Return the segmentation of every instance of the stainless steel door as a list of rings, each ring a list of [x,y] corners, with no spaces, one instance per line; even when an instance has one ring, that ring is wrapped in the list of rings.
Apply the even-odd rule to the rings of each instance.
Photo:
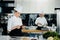
[[[57,16],[57,28],[60,35],[60,9],[58,9],[56,10]]]

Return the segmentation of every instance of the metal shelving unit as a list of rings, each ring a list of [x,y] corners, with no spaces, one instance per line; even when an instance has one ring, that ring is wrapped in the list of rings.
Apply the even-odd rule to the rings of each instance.
[[[4,30],[6,31],[7,29],[7,19],[4,18],[7,18],[7,14],[10,13],[12,13],[12,11],[14,8],[14,0],[0,0],[0,29],[2,26],[3,30]],[[4,31],[1,33],[6,35],[8,34],[6,32],[4,33]]]
[[[2,8],[2,12],[0,13],[11,13],[11,9],[12,11],[14,7],[14,0],[13,1],[11,0],[12,1],[6,0],[1,0],[0,3],[0,7]],[[11,7],[11,5],[12,5],[12,6]]]

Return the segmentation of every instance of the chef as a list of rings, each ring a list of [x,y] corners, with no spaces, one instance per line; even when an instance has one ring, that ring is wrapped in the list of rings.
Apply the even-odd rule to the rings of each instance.
[[[48,23],[47,22],[46,18],[44,17],[44,13],[42,12],[38,15],[40,16],[36,19],[35,24],[38,26],[37,29],[40,30],[44,27],[46,27]]]
[[[7,29],[10,36],[20,36],[24,35],[21,30],[21,29],[25,27],[23,25],[22,23],[22,19],[19,17],[21,12],[22,12],[22,7],[20,6],[16,6],[18,7],[14,8],[14,13],[12,17],[8,19],[8,22]]]

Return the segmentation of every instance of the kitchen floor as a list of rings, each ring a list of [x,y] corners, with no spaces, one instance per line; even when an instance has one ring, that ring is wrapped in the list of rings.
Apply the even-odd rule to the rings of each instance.
[[[9,36],[0,36],[0,40],[32,40],[32,37],[20,37],[12,38]],[[39,40],[47,40],[45,39],[36,39]],[[36,40],[35,37],[34,39]]]

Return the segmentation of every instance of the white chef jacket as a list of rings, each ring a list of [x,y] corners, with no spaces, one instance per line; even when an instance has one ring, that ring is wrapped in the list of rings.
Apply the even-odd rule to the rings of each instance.
[[[22,19],[18,17],[18,18],[15,16],[12,17],[8,20],[8,24],[7,29],[9,31],[11,31],[12,27],[14,27],[18,25],[21,26],[22,24]]]
[[[46,21],[45,17],[38,17],[35,22],[35,24],[39,23],[43,24],[40,26],[47,24],[47,19]]]

